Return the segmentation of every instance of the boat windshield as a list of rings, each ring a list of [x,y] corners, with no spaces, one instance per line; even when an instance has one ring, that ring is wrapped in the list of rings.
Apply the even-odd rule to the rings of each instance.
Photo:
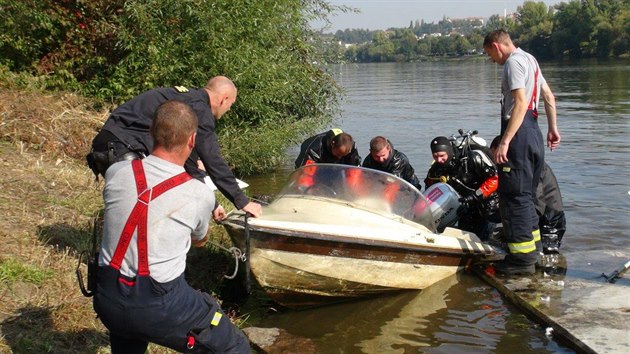
[[[296,169],[290,176],[286,184],[275,199],[300,196],[309,197],[321,197],[352,204],[359,208],[366,209],[381,214],[388,215],[392,214],[423,225],[431,231],[435,231],[434,221],[428,202],[422,193],[407,182],[391,174],[372,169],[338,164],[312,164]]]

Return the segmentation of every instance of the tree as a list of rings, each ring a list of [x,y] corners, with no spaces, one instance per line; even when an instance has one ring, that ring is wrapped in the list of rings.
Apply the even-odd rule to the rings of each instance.
[[[630,0],[573,0],[568,3],[562,3],[557,6],[558,10],[554,19],[554,31],[552,38],[554,53],[557,57],[566,54],[572,58],[580,58],[584,56],[594,56],[607,57],[612,53],[619,55],[627,52],[628,40],[630,36],[626,25],[630,4]]]
[[[452,42],[452,38],[449,36],[440,37],[436,38],[432,41],[431,52],[434,55],[439,55],[444,56],[453,51],[454,49]]]
[[[479,53],[483,53],[484,50],[483,47],[484,36],[477,32],[473,32],[469,37],[468,35],[468,40],[474,48],[475,52]]]
[[[340,63],[344,61],[345,53],[344,55],[345,49],[338,41],[332,41],[327,43],[324,46],[323,58],[326,62],[333,63]]]
[[[343,31],[339,30],[335,33],[334,38],[345,43],[353,43],[358,44],[368,42],[372,40],[375,31],[371,31],[366,29],[346,29]]]
[[[630,5],[628,1],[625,1],[624,4],[629,6],[624,6],[622,10],[620,11],[614,26],[615,30],[615,34],[613,42],[611,43],[611,47],[614,55],[620,55],[626,53],[630,53]]]
[[[391,41],[395,48],[395,54],[401,55],[401,60],[405,60],[407,61],[412,59],[415,57],[416,53],[417,40],[415,35],[411,29],[404,29],[402,30],[395,30],[393,36],[391,37]]]
[[[489,17],[488,21],[484,27],[484,32],[488,33],[488,32],[499,29],[503,29],[510,33],[512,33],[515,26],[515,22],[511,19],[505,19],[496,14]]]
[[[599,57],[609,57],[613,51],[613,43],[618,39],[622,39],[616,42],[623,41],[624,34],[623,23],[623,19],[630,11],[630,1],[626,0],[601,0],[596,3],[598,14],[593,20],[593,29],[592,38],[596,43],[596,55]]]
[[[375,35],[372,44],[368,47],[367,54],[371,61],[382,62],[388,61],[392,59],[394,52],[394,45],[389,39],[387,34],[383,31],[378,31]]]
[[[461,35],[450,35],[453,39],[454,45],[454,52],[459,55],[465,55],[469,53],[473,50],[474,47],[470,43],[465,36]]]
[[[483,28],[480,21],[443,19],[436,23],[427,23],[422,20],[411,21],[408,27],[390,29],[386,34],[392,44],[385,44],[383,37],[366,45],[354,48],[345,57],[360,61],[410,61],[422,56],[460,54],[483,51],[482,45],[485,34],[496,29],[503,29],[509,32],[516,45],[531,53],[541,60],[567,56],[574,58],[597,56],[602,57],[619,56],[630,52],[630,0],[571,0],[570,2],[548,7],[543,1],[524,1],[513,17],[504,18],[499,15],[492,15]],[[347,30],[336,32],[336,37],[356,41],[357,34],[366,33],[372,39],[377,31]],[[393,55],[390,50],[390,45],[394,46]],[[410,34],[421,39],[415,40]]]
[[[581,4],[577,1],[572,1],[568,3],[562,3],[558,5],[558,12],[554,19],[554,32],[552,36],[553,49],[555,56],[562,56],[566,51],[571,58],[581,58],[583,52],[582,43],[587,41],[590,31],[586,22],[582,24],[580,20],[584,18],[584,12]]]
[[[538,58],[547,59],[551,58],[553,54],[551,48],[551,36],[553,29],[553,11],[543,2],[525,1],[522,6],[519,6],[517,10],[517,24],[513,34],[513,38],[518,45]]]
[[[354,46],[348,47],[345,51],[344,56],[344,60],[347,62],[356,62],[357,60],[357,47],[353,45]]]
[[[248,173],[273,168],[288,145],[330,121],[335,114],[340,90],[330,75],[317,64],[322,62],[320,53],[316,49],[309,23],[314,18],[324,17],[337,8],[322,0],[297,1],[293,0],[256,1],[239,0],[1,0],[0,15],[4,19],[0,25],[0,61],[15,70],[26,71],[45,77],[49,87],[75,90],[104,101],[119,103],[143,91],[154,87],[175,85],[202,86],[212,75],[223,74],[233,79],[239,90],[239,99],[219,126],[225,157],[237,161],[242,172]]]
[[[419,41],[417,46],[416,51],[418,55],[425,56],[430,55],[430,41],[429,37]]]

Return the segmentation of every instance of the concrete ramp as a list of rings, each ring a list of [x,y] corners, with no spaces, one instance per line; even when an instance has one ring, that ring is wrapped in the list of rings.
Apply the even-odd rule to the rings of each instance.
[[[495,275],[493,267],[489,265],[480,265],[475,268],[475,272],[498,290],[533,320],[545,326],[547,335],[580,353],[630,353],[630,270],[614,283],[608,283],[601,273],[609,275],[630,260],[630,251],[602,250],[545,256],[544,270],[539,270],[534,276],[518,276],[506,277]]]

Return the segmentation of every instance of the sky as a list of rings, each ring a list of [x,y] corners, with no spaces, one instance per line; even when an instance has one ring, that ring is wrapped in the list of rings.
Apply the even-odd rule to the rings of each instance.
[[[360,13],[340,13],[329,18],[332,24],[330,28],[324,30],[324,32],[333,32],[350,28],[357,28],[374,30],[379,29],[386,29],[392,27],[407,27],[411,21],[420,20],[430,23],[442,20],[444,16],[452,18],[480,17],[487,18],[495,14],[504,15],[505,10],[509,13],[515,12],[518,6],[522,5],[525,0],[326,0],[329,4],[338,5],[344,5],[362,10]],[[543,0],[547,5],[554,5],[563,1],[557,0]],[[317,29],[322,29],[322,23],[314,23],[313,26]],[[563,0],[568,3],[571,0]]]

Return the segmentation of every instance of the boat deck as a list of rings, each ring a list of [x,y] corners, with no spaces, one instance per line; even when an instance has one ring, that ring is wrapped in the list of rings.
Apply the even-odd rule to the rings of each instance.
[[[329,234],[361,239],[377,239],[414,244],[439,244],[444,247],[461,248],[460,242],[476,243],[481,241],[474,234],[452,228],[446,228],[440,236],[446,236],[437,240],[436,235],[423,225],[407,220],[400,216],[383,211],[379,213],[359,205],[346,202],[337,202],[324,198],[312,197],[308,198],[300,197],[285,197],[276,201],[265,208],[265,213],[259,218],[249,220],[250,225],[300,232]],[[364,199],[363,203],[368,203]]]
[[[558,257],[554,266],[546,267],[544,272],[539,271],[535,275],[527,277],[507,277],[495,276],[490,267],[476,267],[475,272],[500,292],[533,320],[544,326],[547,335],[551,335],[555,339],[579,353],[630,353],[630,272],[610,284],[600,274],[610,275],[613,271],[626,263],[630,258],[630,251],[607,251],[601,250],[596,251],[563,254]]]

